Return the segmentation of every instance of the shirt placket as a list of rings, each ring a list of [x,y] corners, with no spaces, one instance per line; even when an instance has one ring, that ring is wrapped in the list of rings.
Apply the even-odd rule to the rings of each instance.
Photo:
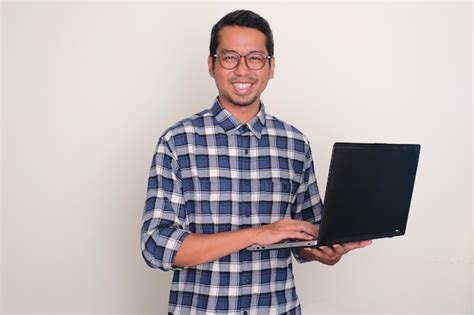
[[[240,174],[242,181],[242,192],[240,195],[240,199],[242,210],[240,214],[240,223],[242,228],[247,228],[251,226],[251,199],[252,185],[250,173],[251,172],[250,167],[250,138],[251,136],[249,128],[244,124],[241,128],[242,141],[241,142],[241,147],[239,151],[241,164],[240,167]]]
[[[241,165],[239,165],[240,169],[240,174],[242,181],[242,193],[239,194],[241,206],[240,221],[241,228],[247,228],[251,227],[251,196],[253,188],[251,178],[250,148],[251,134],[250,130],[247,125],[243,125],[240,130],[241,137],[241,146],[239,149],[240,160]],[[247,265],[248,269],[244,263],[240,278],[242,283],[241,289],[242,307],[242,314],[247,314],[250,306],[250,303],[252,291],[252,272],[251,267]],[[245,256],[253,254],[250,252],[245,251],[240,254]]]

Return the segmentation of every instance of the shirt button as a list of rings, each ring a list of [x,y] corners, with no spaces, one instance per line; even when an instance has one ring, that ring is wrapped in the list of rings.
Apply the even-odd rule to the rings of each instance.
[[[244,311],[243,314],[246,315],[249,313],[246,311]]]
[[[247,156],[249,152],[249,151],[250,150],[246,149],[244,151]]]

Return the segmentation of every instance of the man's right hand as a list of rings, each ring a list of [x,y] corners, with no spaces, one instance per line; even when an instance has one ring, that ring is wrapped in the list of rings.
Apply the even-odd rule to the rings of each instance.
[[[264,245],[268,245],[284,241],[289,239],[306,240],[313,240],[317,238],[319,233],[319,229],[311,223],[299,220],[286,219],[282,219],[271,224],[257,227],[217,233],[211,234],[206,234],[190,233],[184,240],[174,259],[173,265],[176,267],[188,267],[210,262],[255,244]]]
[[[265,225],[255,228],[257,230],[254,241],[256,245],[268,245],[278,243],[289,239],[304,240],[314,240],[318,238],[319,234],[319,228],[310,223],[305,221],[285,218],[267,225]]]

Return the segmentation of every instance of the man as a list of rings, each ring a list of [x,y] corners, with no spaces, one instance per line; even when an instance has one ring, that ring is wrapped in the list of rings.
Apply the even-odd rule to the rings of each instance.
[[[239,10],[224,16],[212,29],[208,61],[209,73],[215,80],[218,91],[218,97],[211,108],[179,122],[166,130],[159,140],[153,160],[148,183],[148,193],[143,217],[142,238],[142,254],[150,267],[174,271],[169,301],[169,312],[173,314],[203,313],[240,314],[300,314],[301,310],[294,285],[291,252],[299,262],[314,260],[331,265],[339,261],[344,254],[353,249],[368,246],[370,242],[349,243],[330,247],[272,250],[252,252],[244,248],[254,244],[271,244],[290,239],[310,240],[318,238],[318,227],[322,206],[316,182],[309,142],[302,133],[292,126],[266,113],[259,97],[274,74],[273,36],[267,21],[251,11]]]

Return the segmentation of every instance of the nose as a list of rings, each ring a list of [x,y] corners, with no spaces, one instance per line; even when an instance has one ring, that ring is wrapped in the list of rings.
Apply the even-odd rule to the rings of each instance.
[[[246,63],[245,57],[244,56],[240,56],[240,60],[237,66],[234,71],[236,75],[242,76],[248,74],[250,71]]]

